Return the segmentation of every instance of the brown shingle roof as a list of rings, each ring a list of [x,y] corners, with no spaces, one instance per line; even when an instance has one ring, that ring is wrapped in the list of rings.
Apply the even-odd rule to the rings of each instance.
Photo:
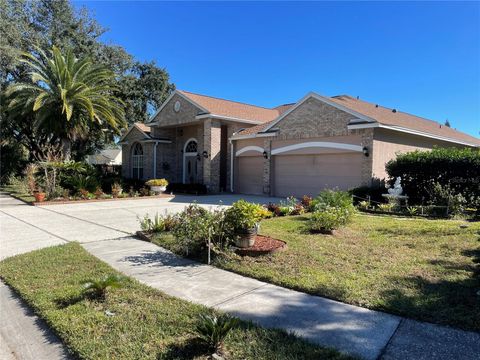
[[[148,126],[147,126],[143,123],[139,122],[135,122],[135,125],[139,128],[144,132],[148,134],[149,133],[151,132],[151,128]]]
[[[396,110],[396,113],[391,109],[360,100],[347,95],[341,95],[330,98],[334,102],[362,114],[375,120],[381,124],[391,126],[401,127],[426,133],[433,135],[470,143],[480,145],[480,139],[440,124],[437,122],[420,117]]]
[[[252,105],[203,95],[193,93],[181,90],[176,90],[179,92],[189,98],[196,103],[209,111],[211,114],[228,117],[263,122],[267,122],[273,120],[279,116],[280,112],[277,108],[271,109]]]

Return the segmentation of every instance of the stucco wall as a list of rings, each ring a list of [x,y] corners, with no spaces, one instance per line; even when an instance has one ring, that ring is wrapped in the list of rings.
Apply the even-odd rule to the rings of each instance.
[[[376,128],[373,135],[373,154],[372,158],[373,162],[372,171],[372,176],[376,179],[382,180],[388,177],[384,167],[388,161],[395,158],[397,154],[409,152],[417,150],[431,150],[434,146],[443,147],[455,147],[456,145],[446,142],[414,135],[384,129]]]

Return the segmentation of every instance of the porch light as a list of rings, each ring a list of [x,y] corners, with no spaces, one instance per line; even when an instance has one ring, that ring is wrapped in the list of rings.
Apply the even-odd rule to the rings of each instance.
[[[268,159],[268,154],[265,150],[263,153],[263,157],[266,159]]]
[[[202,154],[205,159],[208,158],[208,152],[204,150]]]
[[[369,155],[369,149],[367,147],[363,147],[362,151],[365,157],[368,157]]]

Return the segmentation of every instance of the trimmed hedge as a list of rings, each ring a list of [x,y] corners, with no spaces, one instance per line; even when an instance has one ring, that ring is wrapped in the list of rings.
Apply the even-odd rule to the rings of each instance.
[[[480,149],[460,148],[435,148],[430,151],[416,151],[398,155],[396,159],[389,161],[386,165],[386,170],[390,178],[390,182],[393,183],[396,177],[400,176],[402,181],[402,186],[405,194],[409,196],[409,203],[413,204],[432,203],[432,189],[436,183],[448,189],[455,195],[460,194],[467,200],[467,206],[480,206]]]

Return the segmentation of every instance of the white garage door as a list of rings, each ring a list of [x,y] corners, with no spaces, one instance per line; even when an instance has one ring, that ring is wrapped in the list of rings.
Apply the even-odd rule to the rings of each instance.
[[[299,197],[306,195],[315,196],[322,190],[326,188],[338,188],[344,190],[361,185],[361,172],[362,154],[354,153],[345,153],[343,154],[301,155],[278,155],[274,156],[274,182],[275,196],[280,196],[284,197],[292,195]]]
[[[263,164],[264,160],[262,156],[242,156],[236,158],[237,164],[237,170],[234,185],[236,193],[261,195],[263,192]]]

